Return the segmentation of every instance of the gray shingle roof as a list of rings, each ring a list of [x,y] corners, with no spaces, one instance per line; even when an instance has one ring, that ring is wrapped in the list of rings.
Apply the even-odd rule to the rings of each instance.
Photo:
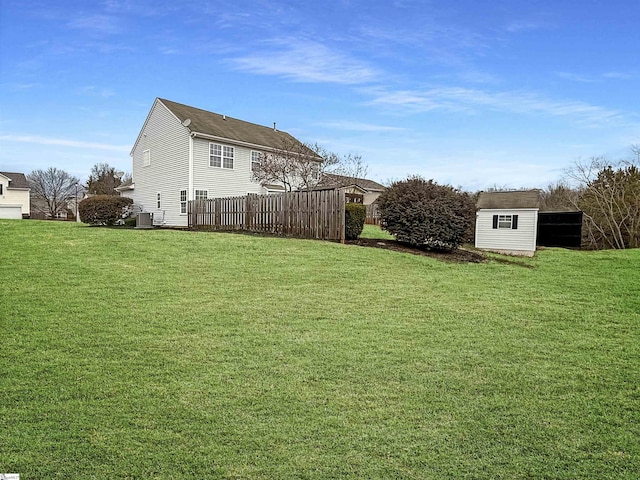
[[[192,132],[205,134],[231,140],[275,149],[279,149],[292,142],[301,143],[287,132],[277,130],[271,127],[262,126],[227,116],[174,102],[166,99],[158,98],[182,123],[189,118],[188,129]],[[309,152],[314,156],[313,152]]]
[[[0,172],[3,175],[9,178],[11,181],[9,188],[30,188],[26,177],[23,173],[7,172]]]
[[[384,191],[386,187],[372,180],[361,178],[357,178],[327,173],[325,173],[318,185],[320,187],[340,187],[352,185],[354,184],[368,191]]]
[[[506,209],[529,208],[539,208],[541,203],[540,190],[529,190],[527,191],[486,192],[480,192],[477,204],[477,208],[482,209]]]

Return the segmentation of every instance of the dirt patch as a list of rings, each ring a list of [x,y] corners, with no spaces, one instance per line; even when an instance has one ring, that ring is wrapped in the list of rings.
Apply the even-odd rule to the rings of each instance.
[[[451,252],[432,251],[425,248],[415,247],[393,240],[387,240],[359,238],[360,239],[344,241],[347,244],[365,247],[380,248],[405,253],[430,257],[443,261],[458,263],[479,263],[487,261],[487,257],[478,252],[461,249],[457,249]]]

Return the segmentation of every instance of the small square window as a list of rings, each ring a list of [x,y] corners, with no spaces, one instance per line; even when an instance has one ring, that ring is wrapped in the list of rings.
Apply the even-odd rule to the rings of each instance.
[[[499,215],[498,218],[498,228],[501,229],[511,229],[512,227],[512,216],[510,215]]]

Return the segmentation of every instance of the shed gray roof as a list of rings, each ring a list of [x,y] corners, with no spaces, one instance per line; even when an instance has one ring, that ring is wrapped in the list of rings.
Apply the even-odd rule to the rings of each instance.
[[[0,172],[0,173],[11,180],[9,188],[22,188],[26,189],[30,188],[30,187],[25,175],[23,173],[7,172]]]
[[[263,126],[237,119],[224,115],[177,103],[166,99],[158,98],[182,123],[189,118],[190,122],[187,127],[191,132],[204,134],[240,142],[248,143],[273,149],[282,149],[284,145],[293,143],[302,144],[296,138],[289,134],[271,127]],[[309,155],[316,156],[313,152],[309,151]]]
[[[540,190],[528,190],[526,191],[485,192],[480,192],[477,204],[477,208],[482,209],[507,209],[530,208],[539,208],[541,203]]]
[[[318,185],[320,187],[342,187],[352,185],[356,185],[368,191],[384,191],[386,187],[372,180],[361,178],[357,178],[327,173],[324,173],[321,180]]]

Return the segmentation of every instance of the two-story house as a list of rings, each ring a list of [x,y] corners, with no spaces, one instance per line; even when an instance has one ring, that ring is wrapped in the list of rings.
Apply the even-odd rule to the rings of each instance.
[[[0,172],[0,218],[15,219],[28,218],[30,214],[30,188],[27,179],[23,173],[6,172]]]
[[[284,191],[283,185],[262,185],[253,179],[252,166],[264,155],[278,151],[282,145],[298,141],[288,133],[269,127],[259,125],[163,99],[157,97],[131,151],[132,163],[132,184],[117,188],[121,194],[133,199],[135,211],[153,212],[155,225],[178,226],[188,226],[187,213],[188,201],[209,198],[245,195],[249,193],[263,194]]]

